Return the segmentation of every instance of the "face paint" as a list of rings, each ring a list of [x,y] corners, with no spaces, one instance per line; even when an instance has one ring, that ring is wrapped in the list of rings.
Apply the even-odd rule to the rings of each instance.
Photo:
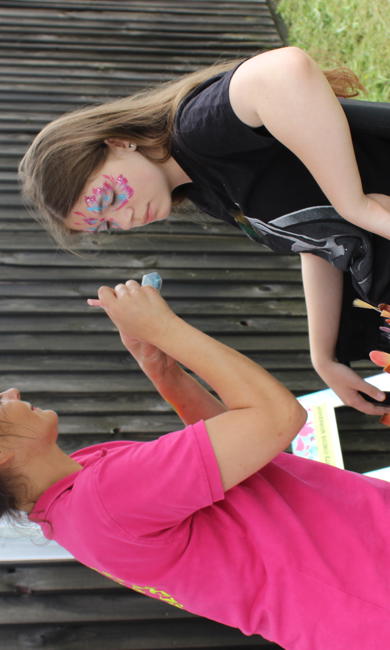
[[[111,217],[88,217],[82,213],[76,211],[72,213],[81,217],[81,221],[75,221],[74,224],[81,226],[83,231],[94,232],[100,232],[112,230],[121,230],[122,226]]]
[[[116,211],[122,208],[134,194],[134,190],[128,183],[127,179],[123,175],[119,175],[114,181],[118,190],[116,198],[116,204],[115,211]]]
[[[94,213],[94,216],[88,216],[81,212],[76,211],[72,214],[82,217],[79,221],[75,221],[75,225],[81,226],[83,230],[99,232],[105,230],[118,230],[122,229],[120,224],[111,217],[103,217],[99,216],[103,211],[111,207],[115,212],[123,208],[134,194],[134,190],[129,184],[127,179],[122,174],[115,178],[110,175],[102,175],[106,179],[102,185],[93,189],[92,194],[84,197],[84,201],[88,211]]]

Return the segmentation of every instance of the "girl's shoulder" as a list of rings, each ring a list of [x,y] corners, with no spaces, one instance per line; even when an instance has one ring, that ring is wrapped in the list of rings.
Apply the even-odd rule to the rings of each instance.
[[[179,106],[175,118],[173,134],[173,144],[197,154],[215,157],[247,152],[268,147],[273,139],[264,127],[252,128],[240,120],[232,108],[229,95],[229,88],[231,80],[240,63],[229,70],[218,74],[201,83],[186,96]]]

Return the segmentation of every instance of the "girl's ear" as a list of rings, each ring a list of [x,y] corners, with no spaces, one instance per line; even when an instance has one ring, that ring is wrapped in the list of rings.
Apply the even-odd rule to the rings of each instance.
[[[129,141],[121,138],[117,138],[113,137],[115,138],[108,138],[104,140],[104,143],[109,147],[110,151],[114,153],[118,153],[122,150],[127,150],[132,147],[129,146]]]

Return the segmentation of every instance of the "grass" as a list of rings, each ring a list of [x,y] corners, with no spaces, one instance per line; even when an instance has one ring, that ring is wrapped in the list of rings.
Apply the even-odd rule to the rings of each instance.
[[[346,65],[356,73],[367,90],[367,94],[359,95],[361,99],[390,102],[390,0],[280,0],[277,4],[277,9],[288,29],[289,44],[298,46],[305,50],[324,68]]]

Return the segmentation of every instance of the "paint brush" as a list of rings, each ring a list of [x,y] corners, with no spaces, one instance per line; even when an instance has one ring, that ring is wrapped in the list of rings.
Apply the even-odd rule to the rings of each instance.
[[[353,304],[355,307],[367,309],[372,309],[378,312],[379,312],[382,317],[390,317],[390,305],[383,303],[380,304],[378,308],[358,298],[353,300]]]
[[[390,317],[390,305],[389,305],[385,303],[380,303],[378,306],[381,311],[381,316],[386,317]]]

